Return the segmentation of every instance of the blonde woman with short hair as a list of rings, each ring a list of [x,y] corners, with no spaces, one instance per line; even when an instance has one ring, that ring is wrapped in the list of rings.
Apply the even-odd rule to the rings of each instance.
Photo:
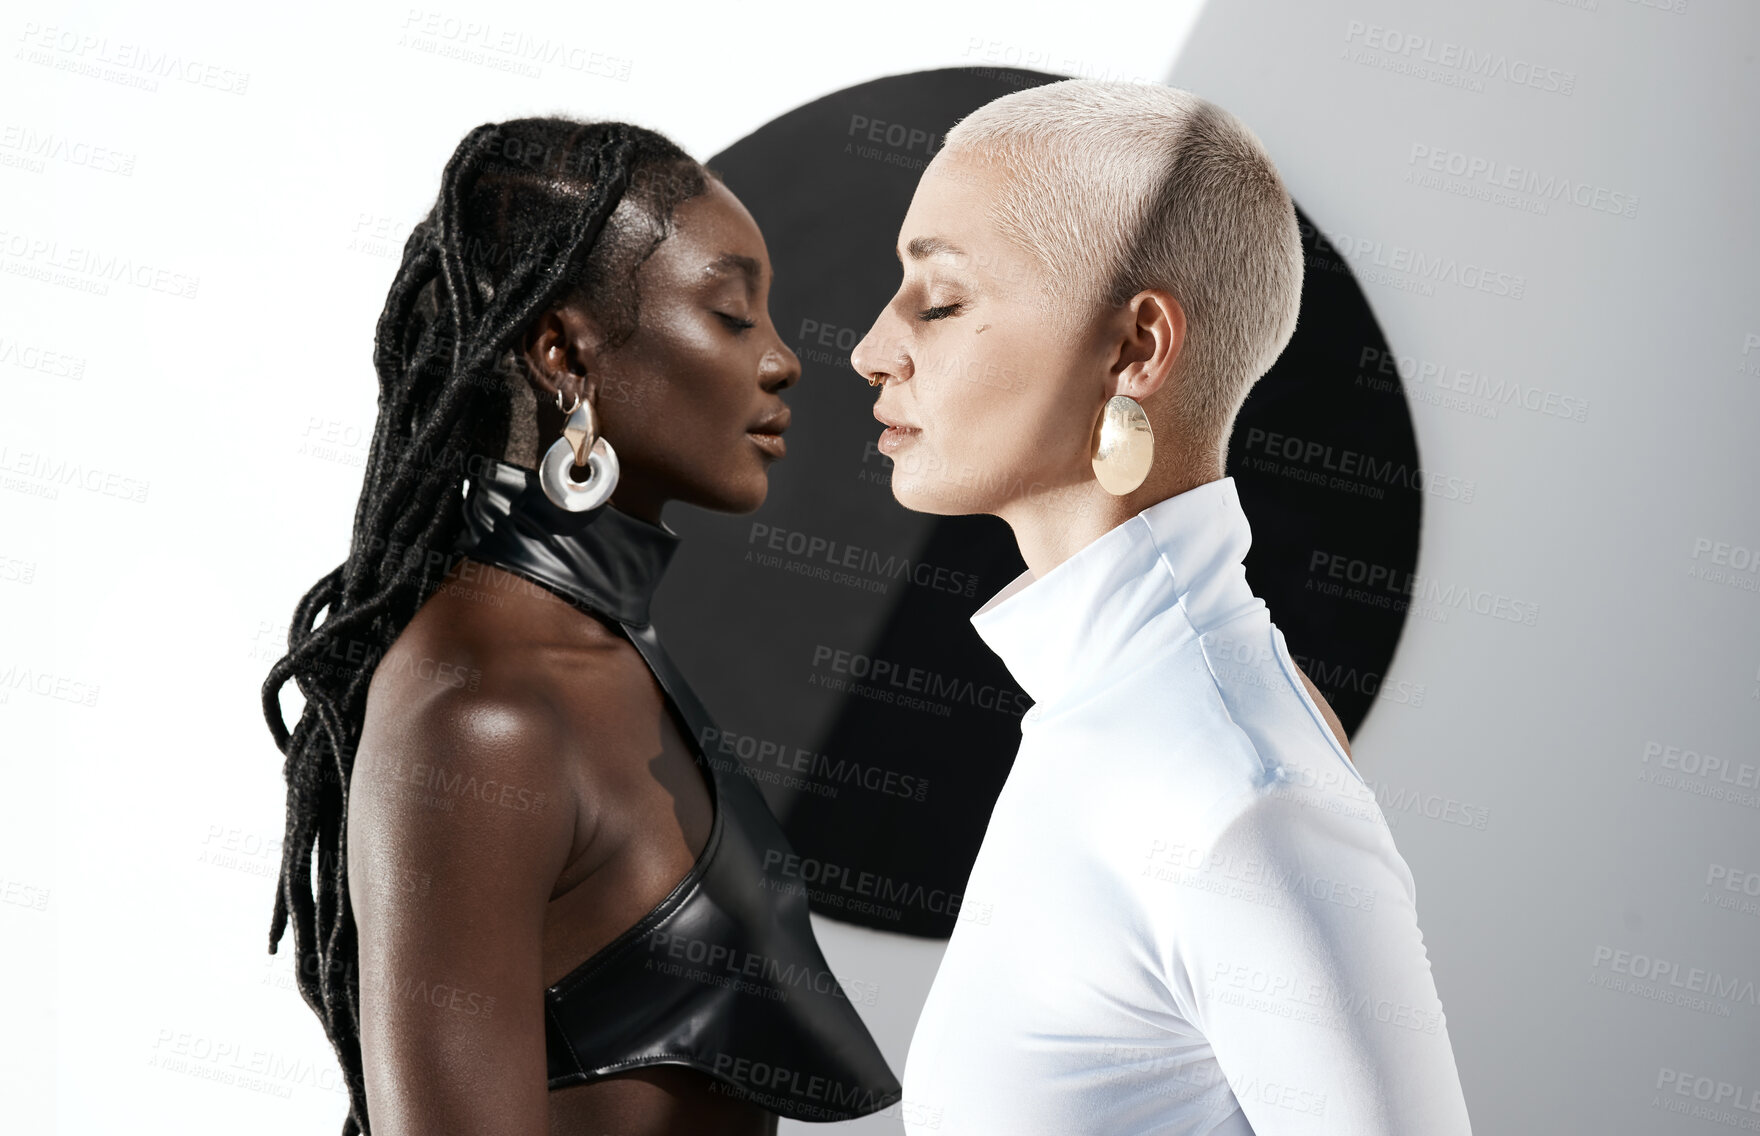
[[[896,500],[917,512],[997,515],[1011,526],[1028,569],[975,612],[972,624],[1035,702],[965,891],[966,906],[989,913],[958,922],[910,1044],[902,1116],[911,1134],[1463,1136],[1471,1131],[1446,1026],[1417,919],[1414,884],[1373,795],[1352,765],[1342,725],[1299,667],[1243,571],[1251,530],[1224,464],[1232,424],[1249,390],[1287,345],[1296,324],[1304,265],[1293,204],[1263,144],[1230,113],[1188,92],[1155,85],[1068,80],[1018,92],[983,106],[955,126],[923,176],[898,237],[904,280],[851,358],[873,386]]]

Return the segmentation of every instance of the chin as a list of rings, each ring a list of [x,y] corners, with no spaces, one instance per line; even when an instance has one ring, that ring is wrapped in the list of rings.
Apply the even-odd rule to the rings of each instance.
[[[760,508],[766,499],[767,493],[729,492],[723,487],[718,487],[717,491],[696,494],[678,499],[688,504],[713,512],[728,514],[749,514]]]
[[[754,512],[764,504],[768,494],[768,480],[765,473],[759,472],[755,477],[733,484],[723,484],[716,487],[711,500],[701,500],[696,502],[706,508],[725,513],[742,514]]]
[[[729,451],[719,460],[712,458],[706,463],[696,462],[688,469],[679,471],[674,480],[675,499],[714,512],[740,514],[753,512],[766,501],[769,487],[768,459],[757,456],[747,442],[740,447]]]
[[[730,511],[738,513],[752,513],[761,507],[767,498],[768,490],[767,481],[761,483],[757,490],[742,497],[736,507]]]
[[[964,507],[964,503],[945,494],[937,495],[933,493],[916,478],[909,475],[902,475],[895,468],[891,484],[892,495],[898,504],[908,510],[931,515],[963,515],[973,510]]]

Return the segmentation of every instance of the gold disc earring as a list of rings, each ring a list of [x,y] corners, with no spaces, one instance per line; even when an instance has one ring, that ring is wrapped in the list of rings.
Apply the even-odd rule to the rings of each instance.
[[[1117,496],[1126,495],[1140,486],[1151,468],[1154,443],[1152,430],[1146,414],[1138,402],[1128,396],[1114,395],[1105,404],[1092,438],[1091,461],[1097,480],[1108,493]]]

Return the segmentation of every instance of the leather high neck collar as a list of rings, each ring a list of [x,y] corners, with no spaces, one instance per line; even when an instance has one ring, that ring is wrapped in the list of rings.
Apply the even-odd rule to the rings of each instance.
[[[587,512],[572,513],[554,506],[542,491],[537,472],[477,454],[473,459],[464,505],[465,526],[454,548],[476,560],[501,567],[536,581],[576,603],[632,626],[648,625],[650,601],[682,537],[668,527],[636,519],[608,504]]]

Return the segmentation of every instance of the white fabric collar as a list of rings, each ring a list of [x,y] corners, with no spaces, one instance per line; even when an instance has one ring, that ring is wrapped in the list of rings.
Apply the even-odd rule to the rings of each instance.
[[[1104,684],[1148,651],[1190,628],[1200,634],[1261,603],[1246,582],[1243,562],[1252,538],[1233,477],[1224,477],[1157,502],[1088,544],[1040,578],[1023,571],[969,617],[976,631],[1039,707],[1056,703]]]

